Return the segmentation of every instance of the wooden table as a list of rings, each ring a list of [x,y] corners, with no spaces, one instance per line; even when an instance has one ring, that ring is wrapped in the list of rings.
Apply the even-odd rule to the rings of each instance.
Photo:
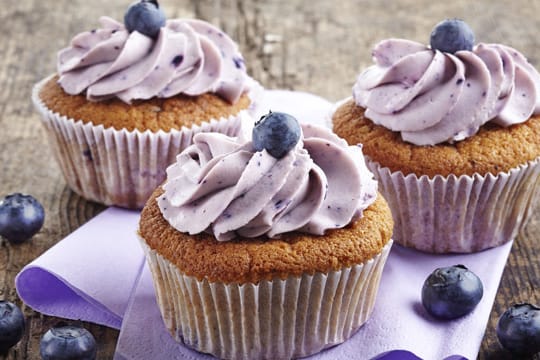
[[[285,88],[313,92],[334,101],[350,96],[352,86],[359,71],[371,64],[370,49],[377,41],[391,37],[402,37],[427,43],[431,28],[443,18],[456,17],[465,19],[475,31],[477,40],[511,45],[523,52],[535,66],[540,67],[540,52],[538,33],[540,26],[540,1],[520,0],[495,2],[486,0],[472,2],[461,0],[441,2],[422,0],[378,1],[356,0],[330,1],[326,0],[162,0],[161,4],[169,17],[195,17],[207,20],[221,27],[238,42],[246,60],[250,74],[268,88]],[[47,213],[44,228],[29,242],[15,247],[0,239],[0,298],[11,300],[22,306],[27,319],[27,330],[21,342],[9,352],[6,359],[39,359],[39,339],[45,331],[60,320],[39,314],[21,304],[14,287],[14,277],[22,267],[104,209],[101,205],[85,201],[68,188],[52,155],[38,117],[30,101],[31,86],[38,80],[55,71],[56,51],[67,45],[73,34],[96,27],[98,16],[105,15],[121,20],[129,1],[91,0],[7,0],[0,7],[0,197],[15,192],[30,193],[42,202]],[[516,241],[506,267],[480,352],[480,359],[508,359],[513,358],[501,349],[496,338],[495,328],[498,317],[510,304],[519,301],[540,302],[540,270],[538,262],[539,243],[537,234],[540,229],[540,211],[536,210],[530,223]],[[101,326],[85,324],[98,340],[100,359],[112,358],[118,332]]]

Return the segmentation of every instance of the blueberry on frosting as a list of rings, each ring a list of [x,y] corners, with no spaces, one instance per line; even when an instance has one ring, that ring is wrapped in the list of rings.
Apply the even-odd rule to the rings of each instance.
[[[527,121],[532,114],[540,114],[540,74],[518,50],[505,45],[480,43],[473,46],[473,35],[461,20],[447,20],[438,25],[433,32],[431,48],[423,44],[404,39],[389,39],[379,42],[372,51],[374,64],[360,74],[353,88],[353,96],[357,105],[365,109],[365,116],[374,123],[401,134],[402,140],[420,146],[461,141],[476,134],[482,126],[488,122],[506,127]]]
[[[195,19],[168,19],[163,27],[155,26],[156,38],[152,38],[141,33],[147,15],[143,15],[139,20],[126,20],[126,25],[103,15],[99,20],[102,26],[94,31],[86,31],[73,37],[71,45],[59,51],[57,66],[60,77],[58,81],[65,92],[72,95],[85,93],[88,100],[99,101],[115,97],[128,104],[135,100],[146,100],[154,97],[169,98],[181,94],[196,96],[206,93],[215,93],[231,104],[236,103],[242,95],[251,89],[251,83],[236,43],[228,36],[210,23]],[[147,8],[158,9],[154,2],[140,2],[133,5],[133,9],[126,14],[127,19],[135,18],[136,14],[144,14]],[[134,32],[130,26],[137,26]]]
[[[167,168],[167,180],[163,185],[163,194],[157,200],[163,216],[175,230],[193,235],[205,232],[213,235],[217,241],[227,241],[238,238],[278,237],[282,234],[295,231],[315,235],[324,235],[327,230],[341,228],[358,219],[377,196],[377,183],[364,163],[361,147],[349,145],[326,127],[304,124],[298,129],[298,122],[292,116],[280,113],[270,113],[256,125],[252,142],[241,137],[235,138],[218,133],[198,133],[193,138],[193,144],[177,156],[177,161]],[[254,142],[258,143],[259,147],[268,151],[257,151]],[[276,152],[285,154],[280,158],[276,158]]]
[[[286,155],[299,141],[301,134],[301,129],[297,119],[288,114],[279,112],[270,112],[256,122],[252,134],[254,148],[258,151],[266,149],[269,154],[278,159]]]
[[[156,38],[159,33],[161,27],[165,26],[166,20],[165,14],[159,6],[157,0],[141,0],[141,1],[131,4],[127,10],[124,17],[125,28],[130,32],[137,31],[152,38]]]
[[[441,22],[435,26],[431,34],[430,41],[431,48],[434,50],[438,50],[443,52],[452,53],[463,50],[472,51],[475,41],[473,32],[469,26],[463,21],[459,19],[448,19]]]

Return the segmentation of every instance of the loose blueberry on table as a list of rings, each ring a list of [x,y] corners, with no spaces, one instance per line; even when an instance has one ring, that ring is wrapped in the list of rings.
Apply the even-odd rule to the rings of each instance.
[[[43,360],[66,360],[70,359],[85,360],[92,360],[96,358],[97,349],[95,340],[92,334],[84,328],[71,325],[62,325],[49,329],[43,336],[40,343],[40,354]]]
[[[124,16],[124,22],[126,29],[130,32],[137,31],[152,38],[156,38],[159,33],[161,27],[165,26],[166,21],[166,17],[156,0],[141,0],[140,2],[136,2],[129,6]]]
[[[301,134],[301,128],[296,118],[288,114],[279,112],[270,112],[256,122],[252,132],[253,145],[256,151],[261,151],[264,149],[272,156],[278,159],[286,155],[299,141]]]
[[[39,231],[43,225],[45,215],[43,206],[35,198],[30,195],[24,195],[17,192],[6,197],[0,201],[0,235],[12,243],[21,243],[29,239]]]
[[[504,348],[513,353],[521,355],[532,355],[540,352],[540,308],[536,306],[526,303],[513,305],[504,312],[499,319],[497,326],[497,334],[499,341]]]
[[[473,32],[469,26],[464,21],[457,19],[448,19],[441,22],[435,26],[431,34],[430,41],[430,45],[433,50],[438,50],[443,52],[452,53],[462,50],[472,50],[475,41]]]
[[[463,265],[455,265],[449,267],[439,268],[434,271],[428,276],[423,285],[421,297],[423,306],[434,317],[447,320],[461,317],[471,312],[477,305],[480,301],[483,295],[483,286],[481,280],[474,273],[470,271]]]
[[[12,347],[19,342],[23,335],[25,330],[25,319],[20,309],[13,303],[6,301],[0,301],[0,354],[4,354]]]

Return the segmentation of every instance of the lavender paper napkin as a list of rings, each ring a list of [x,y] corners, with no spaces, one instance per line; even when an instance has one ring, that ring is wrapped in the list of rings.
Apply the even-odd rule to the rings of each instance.
[[[476,359],[505,262],[511,247],[511,242],[502,246],[476,254],[464,255],[429,255],[395,245],[391,251],[383,274],[374,312],[366,324],[350,339],[344,343],[307,358],[311,360],[362,359],[371,359],[378,356],[377,360],[415,359],[412,355],[425,359],[444,359],[448,357]],[[116,351],[115,359],[175,359],[208,360],[214,357],[195,352],[175,342],[168,333],[162,322],[156,302],[149,269],[145,266],[125,315]],[[437,267],[446,266],[464,263],[481,278],[484,286],[484,296],[478,307],[470,314],[460,319],[452,321],[438,321],[427,315],[420,302],[420,294],[423,282],[429,273]],[[395,349],[403,350],[399,352],[387,353]]]
[[[32,308],[42,313],[69,319],[80,319],[119,329],[130,297],[141,267],[144,262],[144,255],[135,234],[139,213],[115,208],[109,208],[88,222],[22,269],[15,279],[16,288],[21,299]]]
[[[24,268],[16,278],[17,291],[25,303],[41,313],[72,319],[81,319],[121,329],[115,359],[212,359],[207,355],[197,353],[173,341],[163,325],[156,303],[152,281],[135,233],[139,213],[110,207]],[[424,359],[440,359],[460,355],[472,359],[476,357],[511,244],[507,244],[500,247],[471,255],[431,255],[421,253],[394,245],[384,271],[374,312],[368,322],[347,342],[309,358],[311,359],[399,359],[403,356],[417,356]],[[436,321],[426,314],[420,303],[420,291],[424,280],[434,268],[458,263],[465,264],[480,277],[484,285],[484,296],[478,307],[469,315],[455,321]],[[263,114],[267,110],[291,112],[301,120],[327,125],[328,117],[332,104],[321,98],[310,94],[284,91],[266,91],[266,104],[261,109]]]

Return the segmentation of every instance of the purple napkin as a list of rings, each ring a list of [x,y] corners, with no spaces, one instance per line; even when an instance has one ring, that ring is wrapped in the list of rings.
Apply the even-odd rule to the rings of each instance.
[[[24,268],[16,278],[17,291],[24,302],[37,311],[50,315],[72,319],[80,319],[121,329],[115,359],[209,359],[213,357],[195,352],[173,341],[163,325],[156,303],[152,280],[136,236],[136,224],[140,213],[114,208],[109,208],[81,227]],[[368,321],[349,341],[308,358],[313,359],[413,359],[476,358],[503,270],[512,244],[508,244],[476,254],[462,255],[432,255],[421,253],[394,245],[384,271],[374,312]],[[480,277],[484,286],[484,297],[476,309],[469,315],[453,321],[436,321],[425,312],[420,302],[421,287],[428,274],[437,267],[463,263]],[[282,91],[266,91],[266,103],[261,109],[264,114],[267,110],[291,112],[301,120],[327,125],[332,104],[319,97],[305,93]]]
[[[127,304],[138,276],[139,270],[144,262],[144,255],[136,237],[136,229],[139,213],[114,208],[110,208],[88,222],[22,269],[15,279],[16,288],[21,299],[35,310],[45,314],[71,319],[80,319],[115,328],[120,329]]]
[[[378,360],[417,359],[443,359],[447,357],[476,359],[499,282],[511,245],[509,243],[500,247],[476,254],[443,256],[424,254],[395,245],[391,252],[381,280],[378,297],[373,314],[366,324],[350,339],[344,343],[308,358],[312,360],[356,359],[370,359],[376,356]],[[116,351],[116,359],[148,359],[152,358],[183,359],[214,359],[211,356],[200,354],[175,342],[169,335],[161,320],[156,301],[149,269],[145,266],[125,315]],[[438,321],[427,315],[420,302],[420,294],[423,282],[429,273],[437,267],[446,266],[464,263],[481,278],[484,286],[484,297],[476,309],[470,314],[460,319],[452,321]],[[408,351],[389,352],[396,349]]]

